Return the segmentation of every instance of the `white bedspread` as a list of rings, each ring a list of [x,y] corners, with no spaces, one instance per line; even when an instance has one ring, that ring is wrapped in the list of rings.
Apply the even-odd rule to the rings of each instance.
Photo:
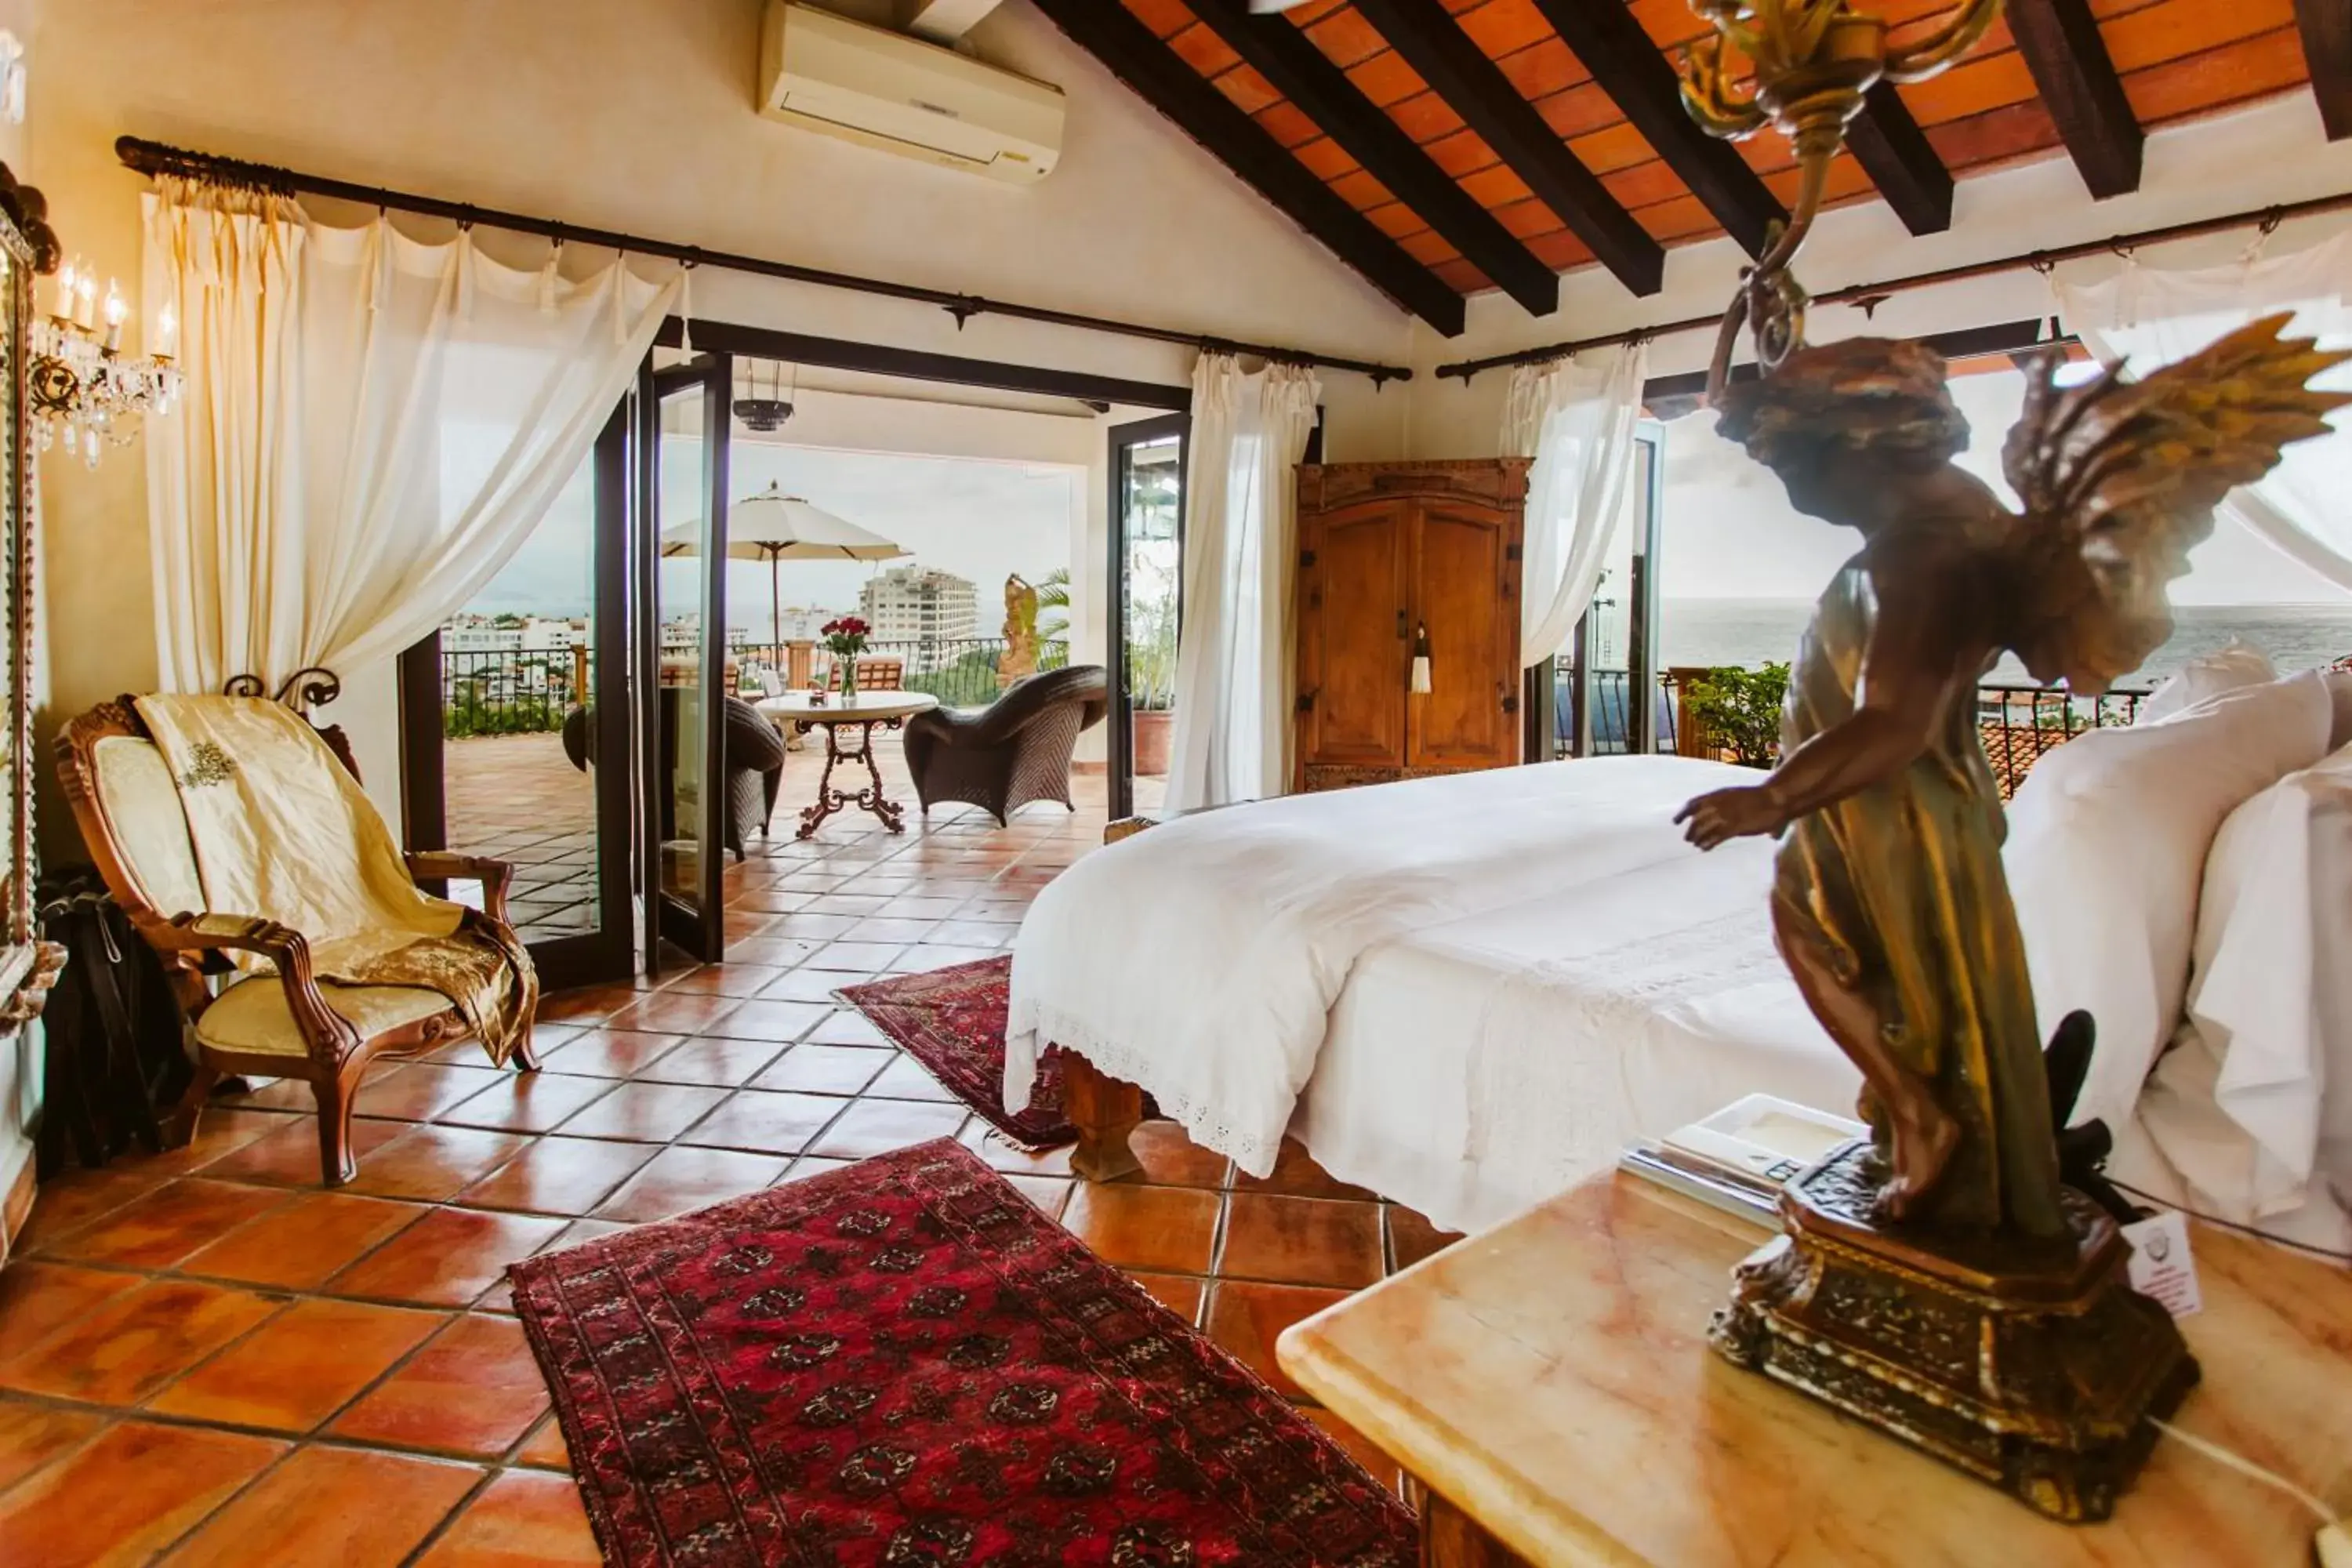
[[[1775,843],[1758,839],[1636,870],[1383,942],[1362,954],[1339,1005],[1293,1130],[1331,1174],[1403,1201],[1445,1229],[1480,1230],[1613,1163],[1625,1146],[1694,1121],[1753,1091],[1850,1113],[1860,1077],[1813,1019],[1772,947],[1767,907]]]
[[[1580,889],[1646,867],[1697,858],[1670,818],[1685,798],[1756,776],[1728,765],[1671,756],[1636,756],[1528,766],[1261,802],[1179,819],[1084,858],[1039,894],[1015,946],[1007,1038],[1006,1105],[1025,1108],[1039,1049],[1049,1041],[1075,1048],[1108,1074],[1140,1084],[1202,1143],[1229,1155],[1252,1174],[1269,1174],[1300,1092],[1315,1071],[1332,1009],[1361,954],[1374,944],[1534,900],[1573,900]]]

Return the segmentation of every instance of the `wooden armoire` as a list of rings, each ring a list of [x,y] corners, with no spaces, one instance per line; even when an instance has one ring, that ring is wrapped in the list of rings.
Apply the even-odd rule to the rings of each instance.
[[[1299,472],[1296,669],[1297,790],[1310,791],[1517,763],[1523,753],[1519,655],[1523,519],[1529,459],[1301,466]],[[1412,691],[1415,646],[1426,636],[1429,690]]]

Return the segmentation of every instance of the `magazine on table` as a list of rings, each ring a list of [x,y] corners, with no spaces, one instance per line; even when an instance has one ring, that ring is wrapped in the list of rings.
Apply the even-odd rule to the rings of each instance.
[[[1853,1140],[1869,1135],[1864,1123],[1764,1094],[1756,1094],[1663,1137],[1636,1143],[1621,1156],[1619,1169],[1737,1215],[1775,1223],[1780,1189],[1799,1173]]]

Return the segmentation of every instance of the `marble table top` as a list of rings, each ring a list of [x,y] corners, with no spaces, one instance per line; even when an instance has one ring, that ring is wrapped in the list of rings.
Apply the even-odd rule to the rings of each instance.
[[[1729,1268],[1769,1233],[1628,1176],[1601,1176],[1289,1329],[1277,1344],[1280,1365],[1307,1390],[1516,1552],[1536,1563],[1680,1568],[1988,1565],[2009,1568],[2139,1564],[2305,1565],[2316,1521],[2300,1504],[2175,1442],[2163,1441],[2110,1522],[2075,1528],[2049,1521],[1994,1489],[1716,1355],[1705,1340],[1709,1314],[1726,1299]],[[2352,1270],[2207,1226],[2192,1226],[2206,1308],[2181,1326],[2205,1373],[2175,1423],[2256,1461],[2344,1511],[2352,1511]]]
[[[760,700],[755,706],[759,711],[773,720],[817,723],[863,722],[906,718],[939,706],[938,699],[931,694],[904,690],[862,690],[852,700],[845,700],[837,693],[828,696],[822,705],[811,702],[812,692],[798,691]]]

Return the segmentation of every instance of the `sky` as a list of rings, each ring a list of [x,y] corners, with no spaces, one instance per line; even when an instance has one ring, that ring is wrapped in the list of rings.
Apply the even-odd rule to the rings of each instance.
[[[1788,503],[1778,479],[1714,433],[1714,415],[1702,411],[1667,424],[1660,593],[1664,598],[1812,599],[1859,544],[1858,534],[1799,514]],[[2191,553],[2191,573],[2172,585],[2171,600],[2180,605],[2352,604],[2342,591],[2224,515],[2211,538]],[[1951,384],[1973,430],[1972,447],[1959,461],[2014,501],[1998,472],[2000,443],[2022,405],[2023,376],[2014,371],[1959,377]]]
[[[881,564],[785,562],[780,568],[783,604],[855,611],[862,584],[883,566],[909,564],[943,569],[978,584],[982,636],[997,629],[990,613],[1006,574],[1017,572],[1033,583],[1070,562],[1071,516],[1086,471],[1050,466],[793,447],[739,439],[730,447],[734,495],[746,499],[777,481],[784,489],[909,549],[911,557]],[[584,468],[528,542],[470,605],[472,611],[567,615],[585,612],[589,597],[592,492]],[[701,516],[700,440],[670,434],[664,438],[664,527]],[[730,562],[729,623],[764,634],[770,601],[770,568],[761,562]],[[662,563],[664,612],[692,605],[698,566],[691,560]]]

